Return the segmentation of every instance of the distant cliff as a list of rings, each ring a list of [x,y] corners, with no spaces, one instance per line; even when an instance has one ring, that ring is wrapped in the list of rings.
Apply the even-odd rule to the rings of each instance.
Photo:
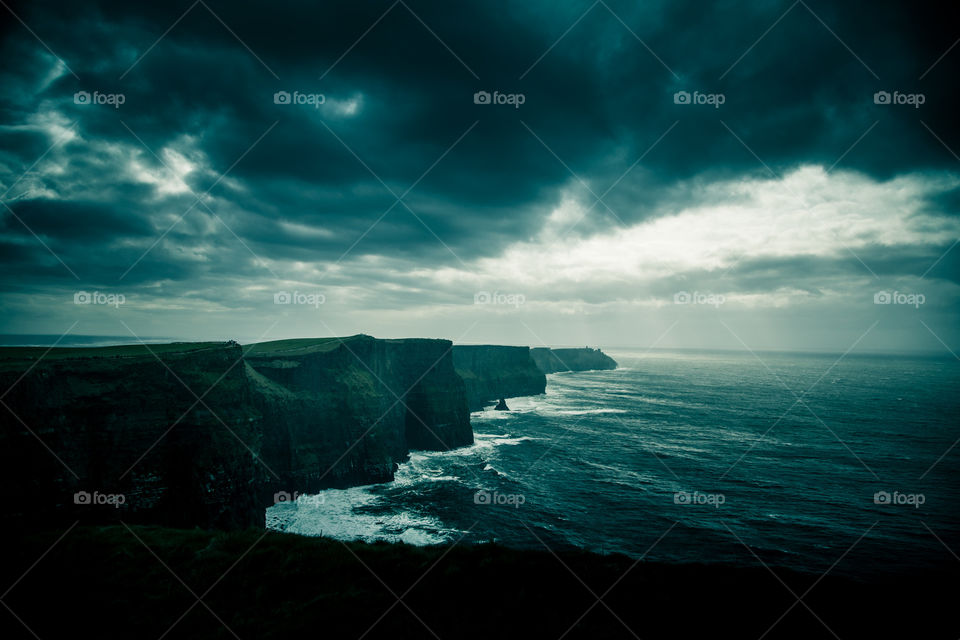
[[[387,481],[411,448],[446,449],[472,443],[465,385],[454,371],[449,340],[377,340],[366,335],[348,338],[294,340],[263,343],[245,349],[235,343],[204,343],[64,349],[0,348],[0,385],[7,391],[0,412],[0,496],[6,506],[0,518],[29,521],[116,520],[190,527],[233,528],[264,525],[264,507],[271,505],[274,492],[310,492],[327,487]]]
[[[463,380],[466,386],[469,411],[480,411],[485,404],[497,401],[501,397],[506,398],[541,394],[545,391],[546,379],[542,371],[538,369],[531,358],[530,349],[526,347],[480,345],[455,345],[453,349],[453,363],[457,373]]]
[[[545,373],[551,373],[567,371],[610,370],[618,368],[617,362],[598,349],[584,348],[563,348],[559,349],[541,348],[532,348],[530,352],[531,357],[539,370]]]

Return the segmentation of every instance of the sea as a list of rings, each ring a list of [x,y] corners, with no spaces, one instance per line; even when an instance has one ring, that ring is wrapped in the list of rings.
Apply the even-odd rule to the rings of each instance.
[[[863,579],[925,571],[960,562],[960,392],[960,363],[954,357],[758,352],[612,350],[617,370],[549,374],[544,395],[508,399],[509,412],[486,410],[471,414],[475,444],[447,452],[413,452],[390,483],[329,490],[268,508],[268,527],[279,531],[347,540],[406,542],[414,545],[494,543],[553,552],[578,548],[651,562],[728,564],[837,574]]]

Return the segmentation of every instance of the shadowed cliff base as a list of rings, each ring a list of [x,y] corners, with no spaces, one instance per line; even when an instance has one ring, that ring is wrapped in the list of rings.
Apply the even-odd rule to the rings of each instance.
[[[9,534],[8,555],[0,570],[4,584],[15,586],[3,597],[8,610],[0,611],[0,636],[11,639],[76,637],[127,638],[288,638],[301,636],[339,638],[632,638],[734,637],[739,638],[955,638],[960,627],[953,612],[957,567],[948,565],[942,573],[895,576],[869,584],[828,575],[824,577],[781,570],[701,565],[662,565],[578,551],[521,551],[490,544],[438,547],[353,543],[252,530],[227,533],[113,525]]]

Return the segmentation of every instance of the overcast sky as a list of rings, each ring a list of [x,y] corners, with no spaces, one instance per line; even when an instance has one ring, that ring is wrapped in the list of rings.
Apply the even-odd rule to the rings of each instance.
[[[772,349],[959,351],[960,126],[957,121],[960,27],[937,3],[909,2],[498,1],[296,2],[75,2],[34,1],[4,5],[0,81],[0,260],[3,333],[163,336],[180,339],[261,339],[367,333],[381,337],[430,336],[465,342]]]

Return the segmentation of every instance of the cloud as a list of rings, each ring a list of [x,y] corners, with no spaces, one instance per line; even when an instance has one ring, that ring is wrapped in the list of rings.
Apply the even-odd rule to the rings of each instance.
[[[955,38],[941,10],[881,2],[863,8],[816,1],[801,3],[587,2],[450,4],[433,1],[304,4],[281,0],[269,9],[234,2],[142,7],[106,0],[85,7],[54,1],[10,4],[34,32],[8,20],[0,54],[18,63],[0,70],[0,191],[4,202],[0,264],[7,273],[2,292],[60,298],[78,286],[128,289],[128,297],[195,328],[207,324],[185,320],[199,308],[250,311],[282,287],[323,288],[336,310],[376,329],[375,311],[421,318],[425,309],[445,309],[489,285],[523,289],[531,301],[585,312],[608,305],[653,304],[681,286],[719,289],[755,307],[829,298],[878,278],[909,279],[936,263],[926,278],[949,291],[958,274],[949,248],[957,236],[957,90],[954,82],[960,57],[944,54]],[[874,104],[877,91],[924,94],[924,105]],[[478,91],[524,95],[522,106],[474,103]],[[675,102],[677,92],[724,95],[721,107]],[[8,301],[26,315],[7,321],[12,328],[27,326],[34,307],[15,297]],[[76,103],[76,92],[123,97],[122,103]],[[323,95],[322,101],[276,102],[276,93]]]

